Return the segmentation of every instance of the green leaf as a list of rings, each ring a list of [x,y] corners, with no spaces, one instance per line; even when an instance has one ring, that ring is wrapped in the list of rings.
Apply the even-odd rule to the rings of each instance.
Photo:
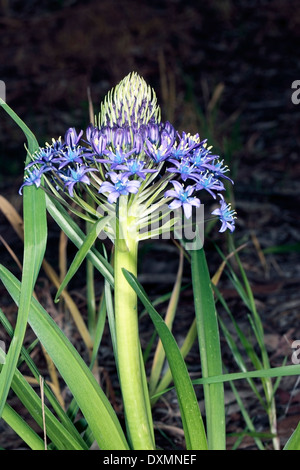
[[[203,379],[212,376],[222,374],[222,361],[220,347],[220,342],[217,318],[210,277],[203,247],[200,250],[190,250],[191,260],[192,276],[195,310],[202,371]],[[208,440],[209,450],[224,450],[226,445],[225,426],[225,416],[224,393],[223,384],[214,384],[204,385],[204,391]]]
[[[118,420],[106,396],[100,387],[95,378],[77,351],[53,320],[36,300],[32,297],[28,321],[31,327],[41,342],[52,359],[61,375],[65,381],[78,404],[89,425],[100,448],[104,450],[124,450],[129,448]],[[16,303],[18,302],[20,289],[20,283],[7,269],[0,265],[0,277],[8,291]]]
[[[300,365],[289,365],[285,366],[282,366],[265,369],[256,370],[244,372],[229,373],[198,379],[193,380],[193,384],[212,384],[221,383],[229,381],[245,379],[254,378],[268,378],[289,376],[300,375]]]
[[[287,442],[284,447],[283,450],[300,450],[300,422],[299,422],[296,429],[295,430],[292,434]]]
[[[44,450],[44,442],[32,429],[19,415],[16,411],[7,404],[5,404],[2,416],[3,420],[11,427],[32,450]]]
[[[194,450],[203,450],[207,448],[206,435],[199,407],[193,386],[189,376],[188,371],[177,344],[171,332],[148,298],[143,288],[137,280],[134,275],[123,269],[124,275],[128,282],[135,291],[141,301],[148,312],[162,342],[173,378],[174,383],[177,394],[185,436],[187,449]]]
[[[58,450],[84,450],[87,448],[81,437],[79,437],[70,434],[52,413],[46,405],[44,408],[47,433],[48,436],[51,440]],[[43,429],[42,403],[40,398],[17,368],[15,371],[11,386],[14,392],[34,419],[41,429]]]
[[[80,435],[78,431],[66,412],[65,412],[56,398],[52,390],[48,385],[46,381],[44,384],[44,391],[45,397],[49,402],[61,424],[74,438],[70,441],[69,446],[74,446],[73,441],[76,440],[79,444],[73,449],[80,448],[85,448],[85,443]],[[29,354],[29,351],[22,345],[21,352],[21,358],[17,366],[20,367],[20,363],[24,360],[35,378],[39,383],[40,374],[37,368]],[[11,338],[14,333],[12,326],[0,308],[0,321]],[[34,395],[29,397],[28,406],[28,411],[32,410],[33,417],[36,418],[36,409],[42,408],[38,400],[36,403],[36,396]],[[16,387],[16,370],[12,383],[12,388],[20,399],[20,395]],[[53,433],[55,441],[57,435],[61,440],[61,435],[62,431],[58,431],[55,427]],[[68,435],[63,441],[68,443],[69,440]],[[58,448],[60,445],[60,440],[58,441]],[[24,403],[25,407],[26,403]]]
[[[34,287],[41,265],[45,251],[47,239],[47,225],[46,214],[45,195],[42,189],[38,189],[34,186],[26,186],[23,191],[24,247],[22,279],[22,283],[20,291],[19,307],[14,337],[10,345],[7,355],[5,363],[0,376],[0,417],[3,410],[17,363],[23,342],[26,330],[31,298]],[[7,104],[1,100],[0,104],[22,130],[27,138],[28,146],[28,150],[27,161],[30,157],[29,154],[33,154],[39,147],[35,137],[26,125]]]

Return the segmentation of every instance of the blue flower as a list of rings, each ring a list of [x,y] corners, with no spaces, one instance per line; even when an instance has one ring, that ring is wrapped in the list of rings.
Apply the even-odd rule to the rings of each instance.
[[[34,155],[34,160],[28,164],[25,168],[26,169],[30,168],[33,165],[37,164],[45,166],[51,166],[53,157],[57,154],[56,150],[55,152],[52,146],[49,145],[44,148],[40,148]]]
[[[91,146],[91,148],[90,149],[86,149],[88,153],[84,153],[84,156],[90,158],[94,156],[103,156],[103,153],[106,147],[108,139],[107,134],[100,129],[99,128],[95,128],[90,126],[86,131],[87,138]]]
[[[182,180],[185,181],[189,178],[197,176],[196,169],[195,165],[188,160],[183,158],[180,162],[171,158],[167,160],[175,165],[175,168],[173,167],[167,169],[168,172],[175,173],[179,173],[181,177]]]
[[[35,168],[32,170],[28,170],[27,174],[25,177],[24,183],[21,186],[19,190],[19,194],[22,195],[22,190],[24,186],[29,186],[35,184],[37,188],[40,187],[41,182],[41,178],[44,172],[48,170],[40,168]]]
[[[200,207],[200,201],[197,197],[192,197],[194,190],[194,186],[187,186],[185,189],[182,184],[175,180],[170,181],[173,185],[174,189],[166,191],[164,195],[165,198],[171,197],[175,199],[169,204],[169,209],[176,209],[182,206],[184,211],[185,217],[190,219],[192,212],[192,206]]]
[[[181,137],[177,134],[180,139],[180,140],[177,144],[177,141],[172,149],[171,156],[171,157],[176,159],[179,160],[188,157],[193,149],[199,145],[199,137],[197,133],[195,136],[190,136],[190,135],[183,132]]]
[[[109,203],[113,203],[117,200],[120,195],[127,195],[130,193],[137,194],[140,184],[140,182],[135,180],[131,181],[129,180],[127,175],[123,174],[117,174],[110,171],[109,175],[111,179],[112,183],[106,181],[101,184],[99,191],[99,193],[110,193],[107,199]]]
[[[223,159],[222,161],[218,160],[212,167],[212,169],[213,173],[217,176],[223,177],[230,181],[233,185],[234,183],[225,173],[229,171],[229,169],[227,165],[223,165]]]
[[[200,190],[204,189],[210,193],[215,199],[217,197],[216,196],[213,191],[213,190],[217,191],[221,191],[225,190],[225,188],[222,182],[216,178],[215,177],[213,173],[205,172],[207,173],[199,174],[196,180],[197,182],[196,186],[196,190]]]
[[[209,163],[217,157],[216,155],[212,155],[211,156],[210,151],[211,150],[206,147],[206,143],[207,139],[206,139],[200,143],[199,146],[193,149],[190,156],[190,159],[198,170],[203,171],[209,169],[213,172],[214,166]]]
[[[172,147],[174,142],[170,135],[164,130],[163,130],[161,134],[161,138],[159,143],[152,143],[148,138],[146,141],[145,153],[151,158],[153,159],[155,163],[159,163],[167,159],[171,155]]]
[[[150,169],[144,168],[145,164],[147,164],[143,161],[141,161],[136,158],[137,159],[130,159],[126,161],[123,165],[119,165],[114,169],[119,170],[123,170],[126,172],[122,173],[127,176],[136,175],[142,179],[144,180],[146,176],[147,173],[154,173],[158,171],[155,169]]]
[[[130,150],[129,152],[125,152],[122,148],[118,148],[113,151],[114,150],[105,150],[104,149],[103,154],[109,158],[105,159],[97,159],[98,162],[109,164],[111,165],[111,169],[115,169],[118,165],[122,165],[126,161],[128,157],[134,153],[135,153],[136,149]]]
[[[79,147],[67,147],[66,150],[61,153],[61,155],[53,160],[55,163],[59,163],[59,170],[68,165],[72,163],[83,163],[83,155],[82,150],[83,150],[81,146],[77,146]]]
[[[215,209],[212,213],[212,215],[218,215],[222,224],[220,229],[219,232],[223,232],[228,228],[232,233],[235,229],[235,218],[236,213],[235,211],[231,209],[231,205],[226,203],[222,194],[219,194],[220,198],[220,208]]]
[[[70,128],[66,131],[65,136],[65,141],[68,146],[72,148],[76,147],[79,143],[80,140],[83,133],[82,129],[78,135],[77,132],[75,128]]]
[[[66,174],[60,173],[59,175],[63,181],[64,183],[64,187],[67,187],[70,196],[73,197],[74,195],[74,188],[75,184],[79,183],[83,183],[89,185],[90,181],[86,173],[93,171],[97,171],[97,169],[95,168],[91,168],[87,167],[84,165],[77,165],[76,169],[69,168],[67,173]]]

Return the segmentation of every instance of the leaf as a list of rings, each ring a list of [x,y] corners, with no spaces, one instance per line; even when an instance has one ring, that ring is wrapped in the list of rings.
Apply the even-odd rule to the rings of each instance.
[[[78,404],[89,425],[100,448],[104,450],[124,450],[129,448],[118,420],[106,396],[100,387],[92,373],[74,347],[59,328],[54,321],[34,298],[31,299],[29,316],[28,320],[31,327],[43,345],[55,364],[62,377],[65,381]],[[16,303],[18,303],[20,288],[20,283],[7,269],[0,265],[0,277],[8,291]]]
[[[284,450],[300,450],[300,422],[299,422],[296,429],[294,431],[285,445],[283,449]]]
[[[191,259],[192,277],[195,309],[201,362],[202,374],[204,378],[214,375],[222,374],[222,363],[218,325],[212,288],[210,277],[203,247],[199,250],[190,250]],[[204,389],[206,416],[207,424],[208,444],[210,450],[220,450],[225,449],[226,444],[225,431],[225,416],[224,391],[222,383],[214,385],[205,385]]]
[[[5,404],[2,416],[3,420],[11,427],[32,450],[44,450],[44,442],[18,414],[16,411],[7,404]]]
[[[0,417],[6,401],[10,386],[18,360],[26,330],[32,292],[41,266],[45,251],[47,239],[47,225],[46,214],[45,195],[42,189],[27,185],[24,189],[23,203],[24,225],[24,249],[23,262],[22,283],[20,291],[19,307],[14,337],[10,345],[5,362],[0,377]],[[38,144],[33,134],[26,125],[7,104],[2,101],[0,103],[5,110],[12,118],[22,130],[27,138],[28,148],[27,160],[29,160],[29,154],[33,154],[38,148]]]

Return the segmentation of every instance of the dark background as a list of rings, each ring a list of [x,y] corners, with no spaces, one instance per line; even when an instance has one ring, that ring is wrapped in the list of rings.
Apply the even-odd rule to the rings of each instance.
[[[300,267],[299,258],[299,178],[300,174],[299,141],[300,105],[292,104],[292,82],[300,79],[300,6],[298,1],[279,0],[203,1],[176,0],[148,2],[144,0],[102,1],[17,1],[1,0],[0,6],[0,79],[6,83],[7,102],[34,132],[40,144],[63,135],[68,127],[84,128],[89,123],[87,89],[90,88],[95,114],[106,92],[131,71],[137,71],[155,90],[162,109],[162,120],[170,119],[177,129],[193,133],[198,132],[212,144],[229,165],[235,182],[232,202],[238,213],[235,241],[237,245],[248,244],[241,254],[263,321],[273,366],[281,365],[284,356],[290,361],[292,340],[300,339],[299,314],[300,303],[299,292]],[[4,112],[0,110],[0,194],[10,200],[21,214],[22,202],[17,190],[22,182],[25,153],[23,134]],[[299,392],[293,379],[283,381],[277,399],[280,435],[283,443],[296,425],[300,415]],[[169,251],[157,248],[157,252],[143,259],[141,277],[146,286],[155,290],[149,279],[154,274],[158,284],[157,293],[168,289],[173,281],[177,262],[170,263]],[[224,280],[221,289],[242,326],[247,314],[236,293]],[[22,257],[22,246],[6,219],[0,212],[0,233],[18,256]],[[55,260],[58,232],[50,223],[49,248]],[[13,270],[18,270],[4,246],[0,243],[1,261]],[[208,242],[209,263],[212,274],[220,261]],[[233,406],[228,414],[233,429],[239,429],[240,415]],[[15,312],[1,287],[0,291],[2,308],[13,316]],[[182,312],[192,310],[192,299],[186,294],[181,305]],[[226,249],[225,242],[216,229],[211,237]],[[180,313],[176,328],[180,331],[186,316]],[[277,251],[267,253],[259,251],[275,247]],[[245,439],[245,447],[251,447],[253,441]],[[264,430],[266,425],[262,418],[259,429]]]

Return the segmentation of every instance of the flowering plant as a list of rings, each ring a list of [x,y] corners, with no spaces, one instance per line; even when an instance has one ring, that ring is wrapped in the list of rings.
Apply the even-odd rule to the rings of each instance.
[[[99,114],[83,133],[71,126],[62,137],[41,148],[30,130],[6,104],[1,104],[24,131],[28,144],[24,183],[19,187],[24,203],[24,263],[21,283],[4,267],[0,266],[0,278],[19,307],[14,337],[0,375],[0,411],[32,448],[41,448],[43,444],[37,435],[19,422],[5,402],[11,385],[25,399],[28,409],[32,410],[38,399],[16,370],[20,352],[35,376],[39,376],[22,343],[28,322],[73,394],[74,400],[67,415],[60,405],[57,395],[45,386],[45,392],[59,419],[48,408],[44,408],[44,421],[37,417],[38,424],[44,424],[53,448],[87,449],[95,439],[101,449],[156,449],[151,407],[172,381],[176,389],[187,449],[225,449],[225,414],[223,380],[208,383],[209,377],[223,375],[218,326],[213,295],[203,247],[203,236],[199,224],[193,234],[196,244],[186,244],[186,235],[180,229],[194,220],[195,213],[203,209],[203,197],[208,196],[220,205],[210,213],[220,221],[220,232],[235,230],[235,212],[224,199],[225,183],[232,184],[227,167],[200,136],[176,131],[171,122],[163,122],[155,93],[138,74],[132,73],[123,79],[104,99]],[[93,315],[88,329],[79,314],[73,316],[91,355],[89,368],[66,337],[32,294],[41,264],[56,279],[44,258],[47,236],[46,210],[79,249],[58,289],[56,300],[65,293],[64,289],[85,259],[104,276],[104,290],[98,313]],[[138,281],[138,248],[140,241],[179,232],[181,259],[178,278],[173,290],[165,323],[161,318]],[[206,430],[203,423],[194,389],[183,356],[170,330],[179,294],[183,250],[187,250],[191,263],[196,318],[191,328],[188,341],[197,334],[199,341],[206,410]],[[107,314],[123,402],[126,427],[124,431],[108,399],[91,372],[97,356]],[[160,339],[154,357],[151,375],[147,378],[139,335],[138,312],[138,298],[143,303],[153,322]],[[113,243],[112,258],[110,263],[105,251],[101,253],[95,248],[95,240],[107,236]],[[78,407],[86,420],[86,430],[81,434],[73,424]],[[159,381],[165,355],[171,370]],[[87,232],[83,233],[79,224],[70,213],[86,222]],[[1,310],[1,322],[11,331]]]
[[[229,208],[220,192],[225,190],[222,179],[230,180],[226,174],[228,169],[218,157],[212,154],[206,140],[201,141],[199,135],[179,134],[169,122],[162,124],[155,94],[140,76],[134,73],[124,78],[107,96],[101,108],[97,125],[90,125],[83,136],[82,129],[78,134],[74,128],[67,129],[64,140],[53,140],[52,144],[38,149],[31,157],[31,161],[27,164],[25,180],[19,191],[29,185],[41,186],[41,180],[45,179],[45,189],[51,192],[64,204],[62,193],[82,208],[84,216],[93,222],[98,215],[94,207],[103,208],[110,214],[105,225],[101,223],[101,228],[108,231],[114,240],[114,305],[116,329],[116,345],[120,380],[131,443],[134,448],[153,448],[153,437],[150,430],[143,384],[143,375],[139,353],[137,304],[137,295],[125,278],[123,269],[137,277],[138,240],[152,237],[154,231],[140,232],[146,222],[147,216],[167,201],[170,210],[183,208],[184,218],[189,219],[192,215],[192,207],[200,208],[199,192],[205,189],[215,200],[219,194],[221,202],[220,208],[213,211],[221,220],[221,232],[234,229],[234,211]],[[161,226],[161,231],[170,230],[171,221]],[[88,195],[95,205],[87,205],[84,194]],[[114,231],[111,222],[112,217],[116,227]],[[174,189],[167,189],[170,182]],[[98,216],[103,219],[103,212]]]

